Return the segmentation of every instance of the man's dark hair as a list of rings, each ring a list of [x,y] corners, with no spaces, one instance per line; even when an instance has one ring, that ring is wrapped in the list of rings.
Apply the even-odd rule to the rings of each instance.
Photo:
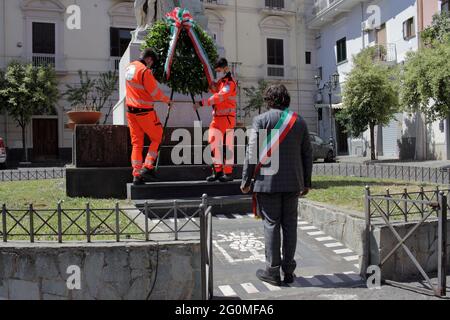
[[[153,49],[149,48],[147,48],[143,50],[141,54],[141,59],[143,60],[149,58],[149,57],[152,58],[154,64],[156,64],[158,60],[158,57],[156,53]]]
[[[228,67],[228,63],[227,59],[223,58],[219,58],[215,64],[214,68],[216,69],[219,68],[223,68]]]
[[[283,110],[289,107],[291,100],[289,93],[287,89],[284,85],[280,84],[276,84],[268,87],[265,93],[264,98],[264,99],[268,105],[269,108]]]

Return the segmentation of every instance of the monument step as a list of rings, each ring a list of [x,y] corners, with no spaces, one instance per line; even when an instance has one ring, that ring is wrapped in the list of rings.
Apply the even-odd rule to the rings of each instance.
[[[89,168],[79,168],[68,166],[66,168],[66,187],[67,195],[71,197],[112,198],[125,199],[127,196],[127,190],[126,185],[132,182],[132,171],[131,167]],[[157,175],[158,179],[162,181],[194,181],[205,180],[212,172],[211,166],[207,165],[181,165],[177,166],[160,166]],[[236,180],[242,178],[242,165],[237,165],[234,169],[233,175]]]
[[[175,200],[179,203],[180,212],[176,214],[178,218],[185,218],[186,215],[196,217],[200,215],[198,211],[201,201],[198,197],[194,198],[183,198],[159,200],[137,200],[132,202],[140,209],[144,208],[147,201],[150,210],[149,215],[149,219],[160,218],[174,218],[174,212],[169,212],[170,208],[172,208]],[[213,215],[236,214],[246,215],[252,211],[252,195],[242,195],[212,197],[208,196],[207,201],[207,205],[211,205]]]
[[[174,161],[177,161],[177,158],[182,159],[184,163],[199,164],[200,161],[204,164],[211,163],[211,158],[210,151],[205,152],[207,145],[185,145],[169,146],[163,145],[165,146],[161,146],[160,155],[160,164],[166,166],[175,165]],[[236,145],[234,148],[235,162],[239,157],[236,155],[242,155],[241,157],[245,156],[246,146],[244,145]],[[144,154],[147,150],[145,147]]]
[[[182,181],[160,182],[147,183],[147,184],[139,186],[135,186],[132,184],[127,184],[127,198],[130,200],[148,200],[155,199],[162,200],[166,199],[201,198],[203,194],[207,194],[210,197],[243,195],[240,189],[241,180],[236,180],[227,183],[217,182],[210,183],[203,180],[201,181]]]

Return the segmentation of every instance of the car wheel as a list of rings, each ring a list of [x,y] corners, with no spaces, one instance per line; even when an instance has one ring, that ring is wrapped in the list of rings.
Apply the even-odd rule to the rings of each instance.
[[[331,149],[328,153],[326,158],[324,159],[326,163],[336,162],[335,161],[334,154],[332,150]]]

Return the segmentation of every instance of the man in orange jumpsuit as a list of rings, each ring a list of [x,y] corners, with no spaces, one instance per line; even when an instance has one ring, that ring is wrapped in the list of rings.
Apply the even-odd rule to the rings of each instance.
[[[216,62],[215,69],[218,75],[223,75],[219,81],[210,86],[210,90],[215,94],[208,99],[204,99],[194,105],[195,109],[206,106],[213,106],[213,119],[210,125],[208,141],[211,146],[213,161],[213,174],[207,178],[207,182],[213,182],[218,180],[222,182],[229,182],[233,181],[233,170],[234,134],[234,130],[236,123],[236,105],[237,85],[230,72],[227,60],[222,58]],[[226,159],[224,162],[224,153]]]
[[[155,165],[158,153],[159,147],[162,141],[163,129],[158,116],[154,108],[154,101],[160,101],[169,104],[170,108],[170,100],[161,90],[150,68],[157,60],[157,56],[153,50],[146,49],[142,52],[140,60],[132,62],[126,69],[126,94],[127,116],[131,137],[133,147],[131,159],[133,170],[134,184],[137,185],[143,184],[147,181],[155,181]],[[149,137],[151,141],[148,152],[143,162],[144,135]]]

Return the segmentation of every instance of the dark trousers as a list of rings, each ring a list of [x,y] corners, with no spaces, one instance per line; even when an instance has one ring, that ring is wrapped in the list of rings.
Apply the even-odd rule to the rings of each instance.
[[[294,193],[257,193],[257,199],[259,214],[264,220],[265,248],[267,271],[272,275],[280,275],[280,266],[284,273],[293,273],[296,267],[295,255],[297,240],[298,198],[298,192]],[[281,244],[280,226],[283,234],[283,240]],[[282,257],[281,259],[281,248],[282,246]]]

